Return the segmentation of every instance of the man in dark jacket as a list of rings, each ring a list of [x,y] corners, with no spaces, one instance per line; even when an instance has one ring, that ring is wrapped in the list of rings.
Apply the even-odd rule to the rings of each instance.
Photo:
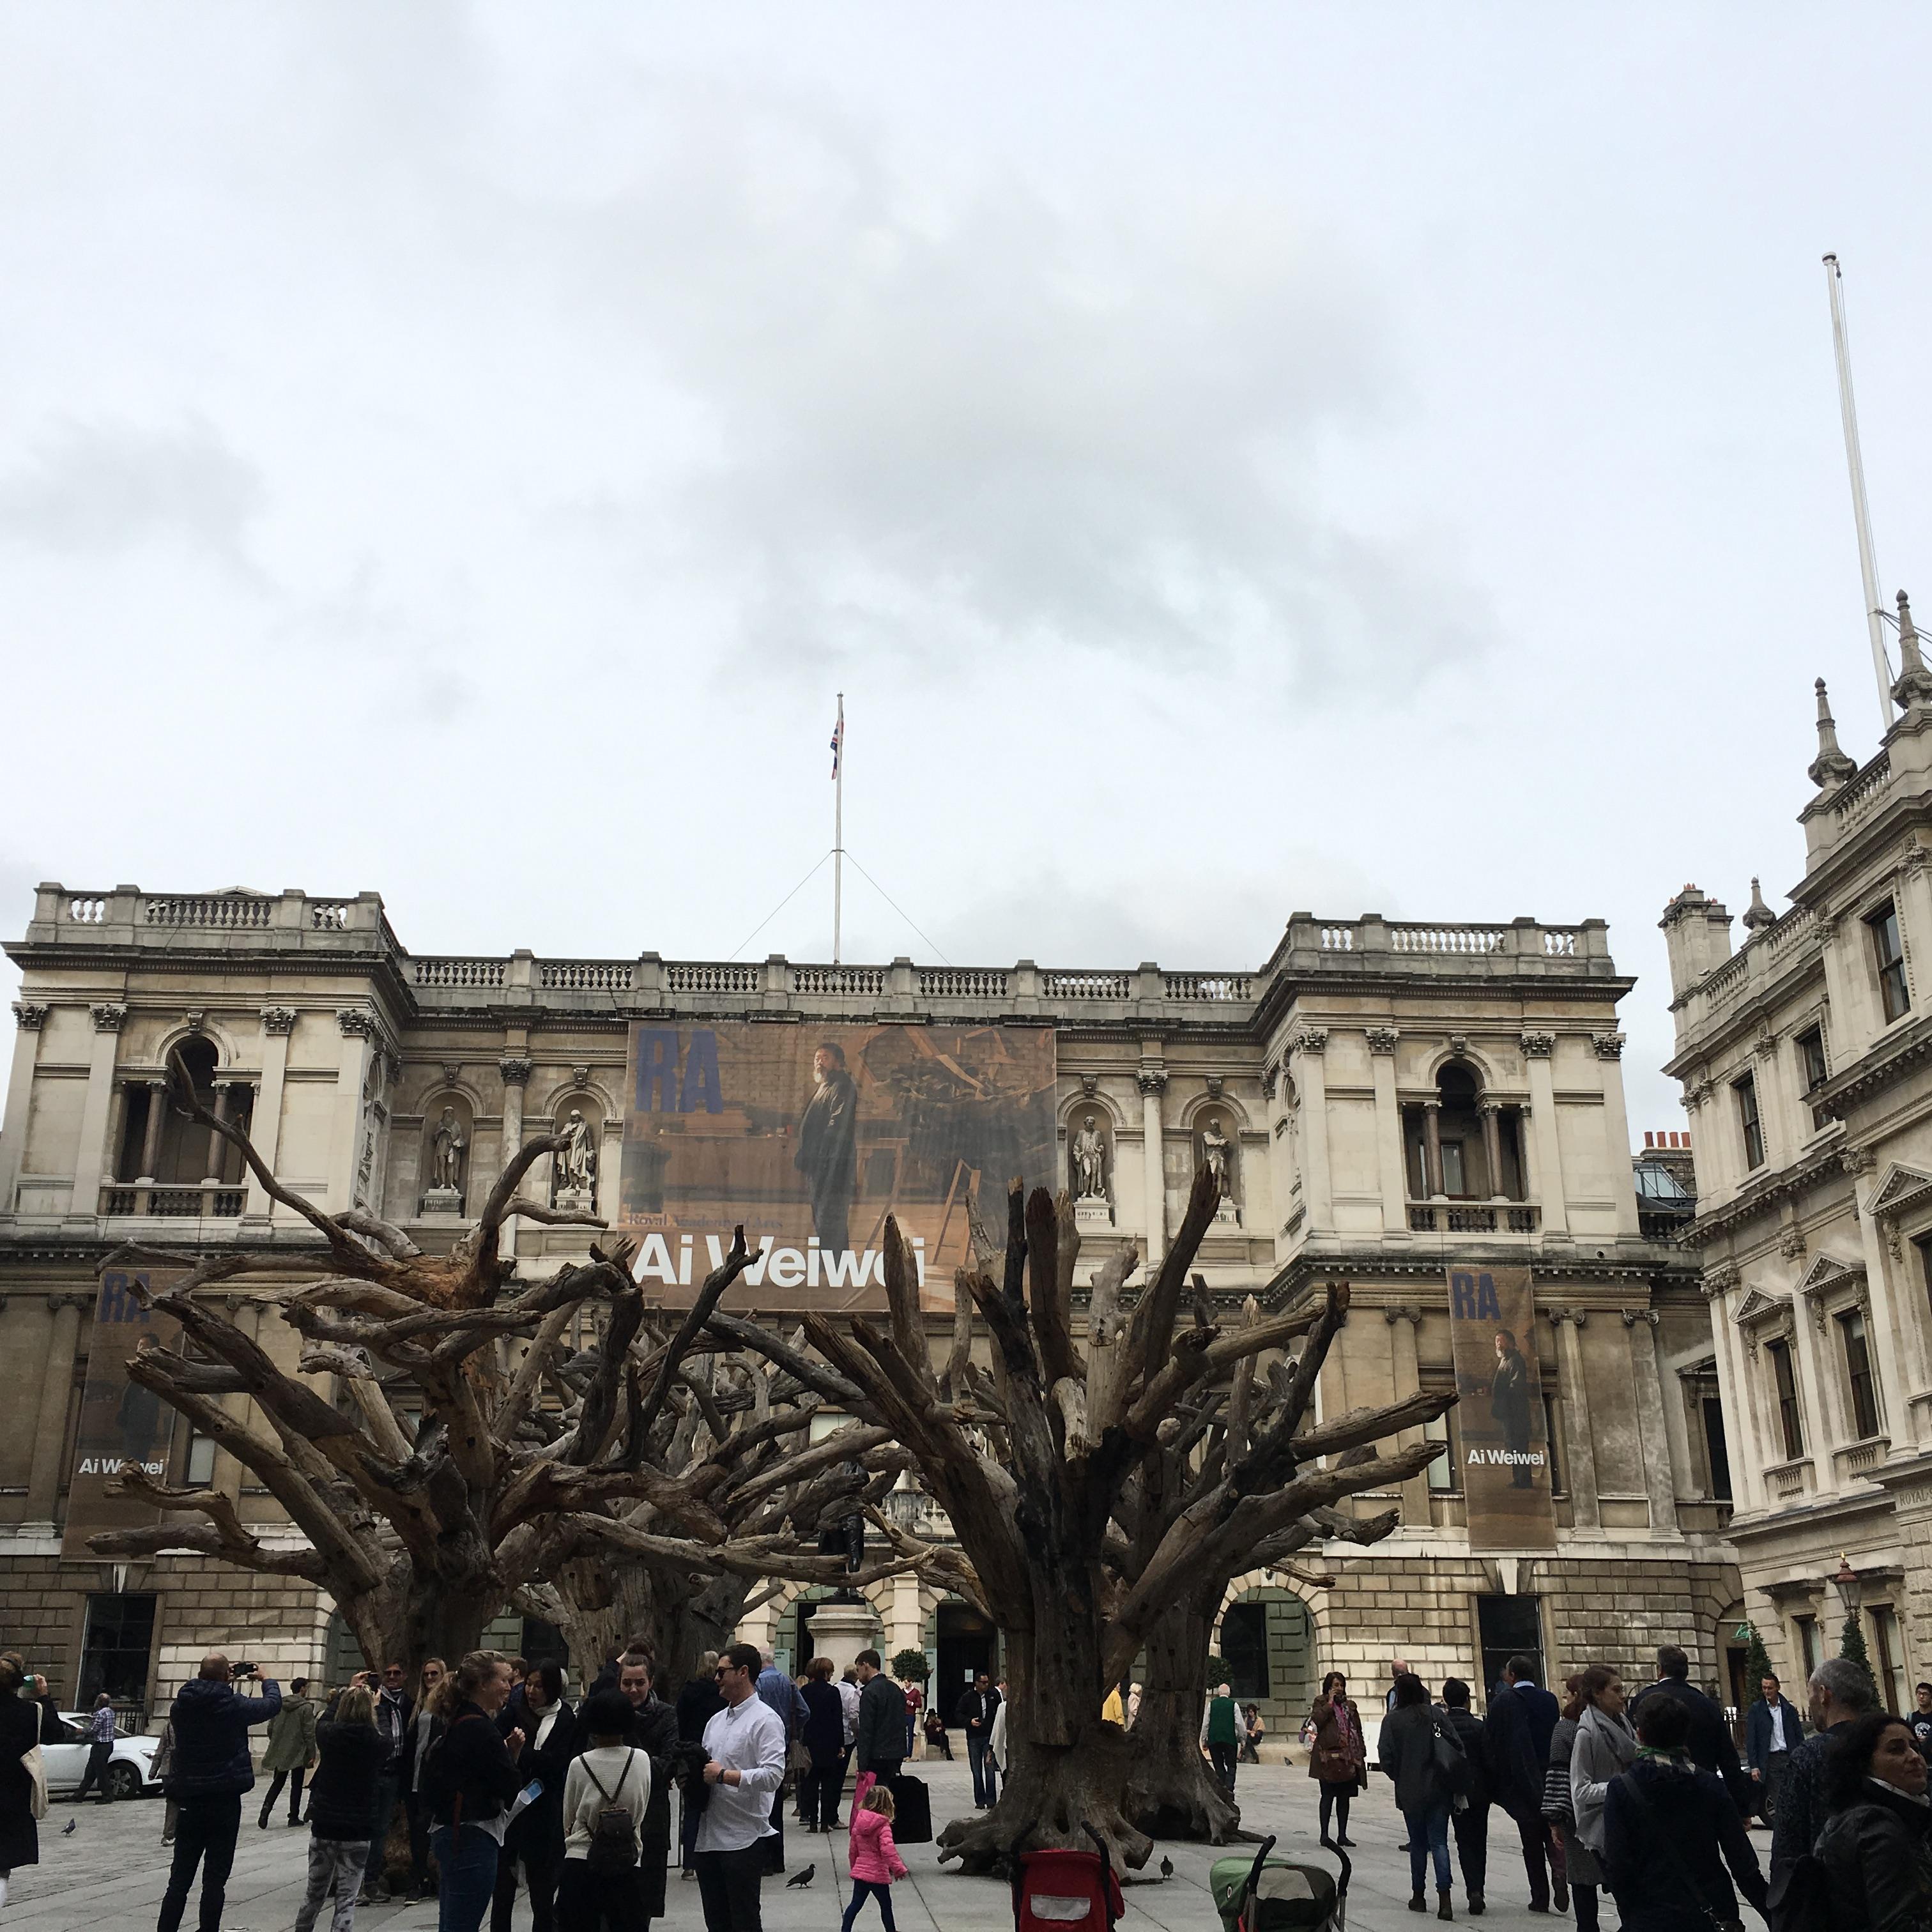
[[[1693,1764],[1716,1774],[1744,1817],[1754,1809],[1754,1795],[1740,1766],[1737,1751],[1721,1706],[1688,1683],[1689,1660],[1685,1652],[1675,1646],[1664,1646],[1657,1652],[1659,1678],[1631,1699],[1628,1715],[1633,1726],[1644,1703],[1658,1696],[1669,1696],[1684,1705],[1691,1715],[1688,1753]]]
[[[414,1702],[406,1691],[405,1666],[394,1662],[385,1665],[375,1690],[374,1722],[382,1747],[374,1786],[370,1842],[359,1904],[368,1906],[381,1901],[389,1831],[408,1780],[407,1742]]]
[[[811,1190],[814,1227],[824,1253],[842,1254],[849,1248],[848,1216],[854,1190],[858,1105],[856,1084],[847,1069],[843,1048],[827,1041],[818,1046],[814,1055],[814,1072],[818,1084],[801,1118],[794,1164]]]
[[[904,1692],[896,1682],[884,1674],[880,1652],[870,1648],[859,1653],[854,1664],[861,1686],[855,1753],[859,1773],[871,1771],[880,1780],[888,1784],[899,1774],[904,1750],[906,1706]]]
[[[1528,1656],[1520,1654],[1508,1660],[1501,1682],[1491,1696],[1486,1724],[1490,1784],[1495,1799],[1516,1823],[1531,1894],[1528,1910],[1535,1913],[1550,1910],[1551,1893],[1547,1832],[1541,1814],[1541,1800],[1551,1739],[1559,1714],[1556,1698],[1534,1683],[1535,1665]]]
[[[1774,1882],[1786,1866],[1811,1852],[1828,1814],[1823,1787],[1832,1743],[1850,1729],[1858,1718],[1876,1708],[1875,1688],[1866,1671],[1847,1658],[1827,1659],[1812,1674],[1808,1687],[1809,1717],[1817,1734],[1801,1743],[1788,1761],[1774,1826],[1769,1873]]]
[[[955,1707],[954,1718],[964,1726],[976,1808],[988,1808],[997,1802],[997,1774],[987,1757],[994,1719],[1001,1701],[999,1692],[992,1687],[989,1674],[981,1672],[976,1678],[974,1686],[963,1694]]]
[[[158,1932],[178,1932],[198,1864],[202,1867],[199,1932],[220,1932],[227,1880],[235,1856],[243,1796],[256,1780],[247,1734],[249,1727],[271,1721],[281,1708],[280,1690],[273,1680],[262,1679],[260,1697],[242,1697],[232,1688],[236,1674],[226,1656],[217,1652],[204,1658],[197,1678],[184,1686],[174,1700],[170,1717],[176,1742],[167,1796],[178,1802],[178,1816],[170,1873],[158,1922]]]
[[[1750,1778],[1757,1788],[1758,1808],[1768,1822],[1774,1819],[1778,1796],[1791,1756],[1807,1733],[1804,1720],[1796,1707],[1782,1697],[1780,1681],[1774,1673],[1762,1679],[1760,1699],[1752,1705],[1747,1721],[1746,1754]]]
[[[1492,1800],[1487,1729],[1471,1710],[1471,1688],[1465,1681],[1450,1677],[1442,1685],[1441,1712],[1462,1748],[1472,1776],[1465,1809],[1452,1811],[1451,1822],[1470,1914],[1478,1916],[1484,1912],[1489,1815]]]

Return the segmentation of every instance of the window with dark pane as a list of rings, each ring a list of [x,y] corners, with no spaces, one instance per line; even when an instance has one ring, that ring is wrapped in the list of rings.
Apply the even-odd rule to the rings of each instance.
[[[1801,1412],[1790,1344],[1778,1340],[1767,1344],[1766,1351],[1771,1368],[1784,1454],[1786,1460],[1796,1460],[1804,1454]]]
[[[1746,1167],[1754,1169],[1765,1162],[1765,1150],[1754,1076],[1748,1076],[1733,1083]]]
[[[1237,1699],[1266,1700],[1270,1695],[1265,1602],[1238,1603],[1229,1606],[1222,1618],[1221,1651],[1232,1691]]]
[[[1905,1015],[1910,1004],[1900,934],[1894,904],[1888,902],[1867,917],[1866,924],[1870,932],[1884,1019],[1888,1024]]]
[[[1838,1317],[1851,1398],[1852,1418],[1856,1437],[1863,1440],[1878,1435],[1880,1427],[1875,1383],[1871,1366],[1865,1318],[1862,1310],[1854,1309]]]

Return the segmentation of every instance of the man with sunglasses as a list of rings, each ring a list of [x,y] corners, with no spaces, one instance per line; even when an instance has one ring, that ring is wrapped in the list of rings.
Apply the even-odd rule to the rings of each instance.
[[[383,1747],[373,1791],[372,1834],[358,1904],[373,1905],[382,1900],[389,1828],[402,1798],[406,1778],[408,1734],[414,1706],[406,1690],[405,1667],[393,1661],[384,1666],[375,1700],[374,1722]]]
[[[702,1775],[711,1790],[698,1829],[695,1862],[706,1932],[761,1932],[760,1889],[765,1866],[764,1840],[772,1834],[770,1812],[786,1768],[787,1734],[784,1722],[756,1694],[761,1660],[757,1647],[739,1642],[724,1652],[718,1667],[717,1684],[725,1706],[707,1721],[702,1743],[707,1757]]]

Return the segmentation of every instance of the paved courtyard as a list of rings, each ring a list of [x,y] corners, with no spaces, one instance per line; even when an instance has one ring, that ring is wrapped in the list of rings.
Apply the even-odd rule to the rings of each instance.
[[[162,1804],[150,1799],[102,1808],[58,1802],[42,1830],[42,1863],[16,1874],[4,1918],[8,1932],[74,1932],[152,1926],[165,1882],[168,1855],[160,1843]],[[1378,1779],[1351,1816],[1350,1835],[1358,1840],[1348,1919],[1356,1932],[1412,1932],[1422,1922],[1406,1911],[1409,1884],[1401,1828],[1384,1780]],[[286,1932],[302,1894],[308,1833],[277,1824],[261,1832],[246,1812],[224,1923],[228,1932]],[[1002,1884],[940,1867],[932,1844],[904,1848],[911,1876],[894,1889],[895,1912],[902,1932],[991,1932],[1010,1924],[1010,1894]],[[1161,1847],[1150,1862],[1150,1880],[1128,1885],[1124,1927],[1169,1932],[1215,1932],[1218,1923],[1206,1886],[1209,1865],[1225,1851],[1178,1843]],[[771,1932],[830,1932],[848,1898],[844,1834],[809,1839],[794,1825],[787,1830],[788,1873],[816,1865],[809,1888],[788,1891],[772,1880],[764,1891],[764,1922]],[[1282,1837],[1281,1850],[1328,1860],[1316,1846],[1316,1789],[1301,1766],[1243,1766],[1240,1787],[1246,1827]],[[1482,1923],[1497,1932],[1544,1932],[1568,1921],[1531,1916],[1515,1832],[1507,1820],[1492,1813],[1488,1913]],[[940,1761],[918,1767],[932,1788],[935,1826],[970,1806],[967,1767]],[[360,1910],[356,1923],[374,1932],[434,1926],[431,1904]],[[674,1932],[702,1932],[696,1886],[671,1875],[666,1926]],[[1152,1876],[1164,1850],[1176,1869],[1166,1882]],[[514,1925],[530,1926],[527,1902],[519,1898]],[[869,1906],[860,1926],[876,1932],[877,1912]],[[1459,1874],[1454,1901],[1459,1920],[1465,1916]],[[1604,1927],[1616,1926],[1615,1906],[1605,1900]],[[1768,1838],[1753,1834],[1762,1861]]]

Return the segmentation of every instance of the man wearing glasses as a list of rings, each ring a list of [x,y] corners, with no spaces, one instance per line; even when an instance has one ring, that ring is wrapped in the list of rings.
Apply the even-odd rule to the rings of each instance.
[[[382,1901],[387,1856],[388,1832],[405,1786],[406,1739],[414,1706],[406,1690],[404,1666],[392,1661],[384,1666],[375,1701],[374,1720],[383,1747],[374,1786],[371,1839],[359,1904],[369,1906]]]
[[[706,1724],[702,1744],[707,1757],[702,1776],[711,1790],[698,1829],[695,1862],[706,1932],[761,1932],[760,1888],[765,1865],[764,1840],[772,1835],[771,1809],[785,1770],[787,1741],[785,1724],[755,1693],[761,1660],[758,1648],[740,1642],[723,1653],[716,1679],[725,1705]]]

